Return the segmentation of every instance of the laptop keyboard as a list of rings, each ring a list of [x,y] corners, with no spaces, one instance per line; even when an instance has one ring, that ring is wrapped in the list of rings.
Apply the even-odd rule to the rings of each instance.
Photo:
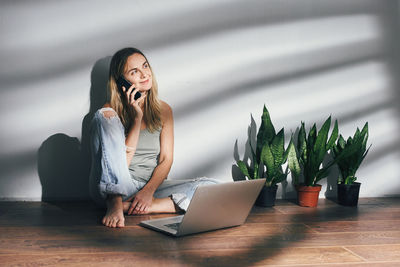
[[[172,229],[177,230],[178,230],[180,223],[173,223],[171,224],[166,224],[165,226]]]

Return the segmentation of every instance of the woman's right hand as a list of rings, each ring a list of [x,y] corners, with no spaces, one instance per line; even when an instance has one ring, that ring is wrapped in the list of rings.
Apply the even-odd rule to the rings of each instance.
[[[123,91],[126,95],[126,99],[128,100],[128,104],[136,111],[137,117],[137,118],[141,120],[143,116],[143,112],[141,108],[147,95],[147,92],[145,92],[141,93],[141,97],[136,100],[134,100],[134,97],[135,95],[138,91],[138,89],[133,87],[135,85],[132,85],[128,90],[127,92],[126,89],[123,85],[122,87]]]

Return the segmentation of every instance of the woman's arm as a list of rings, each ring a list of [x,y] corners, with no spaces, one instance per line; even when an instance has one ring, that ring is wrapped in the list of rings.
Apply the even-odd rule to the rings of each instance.
[[[125,144],[127,148],[126,150],[126,154],[127,166],[129,166],[132,160],[136,150],[140,132],[141,124],[141,118],[135,118],[135,121],[128,134],[125,140]]]
[[[127,166],[129,166],[132,159],[134,155],[136,150],[140,132],[142,117],[143,119],[143,112],[140,106],[142,106],[144,100],[148,93],[143,93],[139,99],[135,100],[131,95],[135,95],[138,89],[133,87],[133,84],[128,90],[124,87],[121,87],[129,100],[131,107],[136,111],[136,115],[133,126],[129,131],[128,135],[125,140],[126,150],[126,154]]]
[[[160,136],[160,151],[159,162],[153,172],[152,176],[145,186],[137,193],[133,202],[129,210],[128,209],[128,214],[132,213],[134,208],[136,212],[145,211],[151,205],[154,193],[162,182],[167,178],[169,172],[173,162],[174,137],[173,122],[173,115],[171,107],[166,103],[162,101],[162,112],[161,116],[162,122],[162,130]]]

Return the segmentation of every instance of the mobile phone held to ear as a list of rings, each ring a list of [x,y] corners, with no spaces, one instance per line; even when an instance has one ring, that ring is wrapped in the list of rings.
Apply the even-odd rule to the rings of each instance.
[[[118,86],[121,91],[122,93],[123,91],[123,90],[122,86],[126,88],[124,89],[127,90],[133,85],[131,83],[121,76],[121,77],[118,78],[117,83]],[[141,93],[140,92],[136,92],[136,94],[134,96],[134,100],[136,100],[140,98],[141,97]],[[133,87],[133,89],[132,92],[134,89]]]

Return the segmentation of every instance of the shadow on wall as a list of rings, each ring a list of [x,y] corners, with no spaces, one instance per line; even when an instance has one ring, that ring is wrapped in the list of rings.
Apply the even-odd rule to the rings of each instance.
[[[87,173],[87,177],[89,177],[90,171],[91,160],[90,149],[90,123],[93,117],[95,112],[100,108],[108,101],[109,97],[107,93],[107,85],[108,81],[109,69],[111,58],[109,55],[96,61],[92,69],[91,76],[90,101],[90,106],[88,114],[83,118],[81,135],[82,149],[83,158],[85,162],[84,166]]]
[[[84,167],[84,162],[82,156],[80,143],[78,139],[74,137],[70,137],[62,133],[58,133],[49,137],[48,139],[43,142],[38,151],[38,172],[42,188],[42,201],[48,201],[74,199],[81,199],[88,195],[88,180],[85,176]]]
[[[89,113],[85,115],[82,122],[81,143],[77,137],[71,137],[62,133],[55,134],[46,139],[41,145],[38,151],[38,160],[37,167],[42,189],[42,201],[79,200],[86,200],[90,199],[89,190],[89,180],[91,159],[89,142],[90,140],[90,123],[96,110],[103,106],[107,99],[107,84],[110,61],[111,57],[106,57],[97,61],[92,68],[91,77],[90,100],[90,106]]]
[[[251,150],[250,143],[254,148],[254,144],[256,144],[256,134],[257,130],[256,123],[254,119],[251,114],[251,122],[249,126],[248,127],[248,138],[245,144],[244,156],[243,157],[242,161],[246,163],[247,163],[252,160],[251,159]],[[236,164],[232,164],[232,177],[234,181],[246,180],[246,178],[242,172],[240,170]],[[241,159],[240,158],[237,141],[237,139],[234,146],[234,150],[233,157],[236,162]],[[251,161],[251,165],[253,164]]]

